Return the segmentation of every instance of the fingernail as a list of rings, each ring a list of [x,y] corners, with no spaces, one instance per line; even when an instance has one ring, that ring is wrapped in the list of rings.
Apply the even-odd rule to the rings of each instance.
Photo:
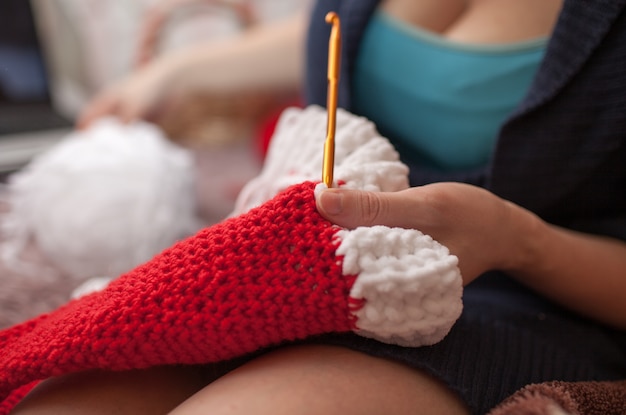
[[[327,214],[332,215],[337,215],[343,212],[343,196],[340,192],[330,191],[324,191],[320,196],[320,203],[322,208]]]

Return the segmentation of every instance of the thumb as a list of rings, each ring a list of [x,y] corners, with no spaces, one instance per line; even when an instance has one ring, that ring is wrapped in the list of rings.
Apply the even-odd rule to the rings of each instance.
[[[390,197],[390,193],[384,193],[370,192],[358,190],[340,189],[333,188],[324,190],[315,196],[318,210],[321,215],[330,221],[345,228],[352,229],[361,226],[368,226],[379,225],[396,226],[397,218],[395,218],[391,209]]]

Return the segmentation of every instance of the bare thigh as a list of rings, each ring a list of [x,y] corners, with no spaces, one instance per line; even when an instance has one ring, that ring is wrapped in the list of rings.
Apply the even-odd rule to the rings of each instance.
[[[340,347],[308,345],[281,349],[251,361],[207,386],[177,407],[170,415],[225,414],[253,414],[264,415],[353,414],[407,414],[452,415],[469,413],[461,400],[439,381],[421,372],[404,366],[398,363],[374,357]]]
[[[187,398],[205,386],[207,381],[205,375],[199,368],[189,367],[158,367],[152,369],[123,372],[113,372],[91,371],[50,379],[39,384],[14,410],[10,415],[76,415],[80,414],[99,415],[149,415],[166,414]]]

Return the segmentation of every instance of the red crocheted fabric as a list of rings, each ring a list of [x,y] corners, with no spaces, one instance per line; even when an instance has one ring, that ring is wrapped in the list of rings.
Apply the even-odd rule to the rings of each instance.
[[[54,312],[0,332],[0,403],[0,414],[6,414],[13,405],[7,398],[15,391],[36,380],[88,369],[124,370],[169,364],[202,364],[234,358],[282,342],[324,333],[349,331],[355,328],[354,309],[358,304],[350,300],[349,293],[355,277],[342,275],[341,259],[336,256],[337,241],[335,235],[339,229],[322,218],[316,211],[312,183],[304,183],[290,188],[259,208],[206,229],[164,251],[149,262],[118,278],[105,290],[73,301]]]

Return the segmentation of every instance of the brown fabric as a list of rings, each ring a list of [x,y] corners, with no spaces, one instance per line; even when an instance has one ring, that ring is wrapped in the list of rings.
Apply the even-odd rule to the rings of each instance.
[[[556,381],[530,385],[520,390],[508,398],[495,408],[487,415],[559,415],[563,414],[572,415],[626,415],[626,380],[610,382],[562,382]]]

